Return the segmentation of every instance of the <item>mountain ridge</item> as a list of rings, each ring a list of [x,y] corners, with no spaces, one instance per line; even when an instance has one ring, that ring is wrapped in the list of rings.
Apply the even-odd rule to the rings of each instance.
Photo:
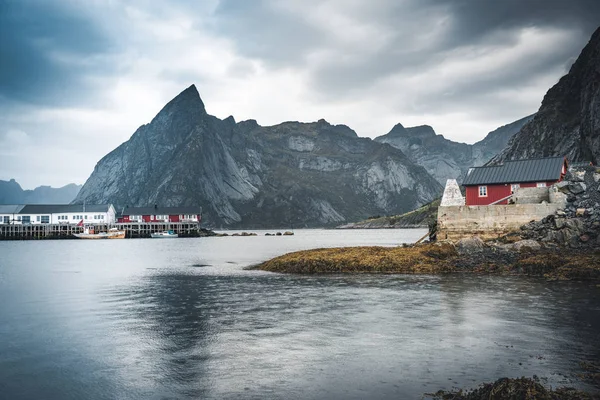
[[[522,158],[543,157],[564,155],[571,161],[591,161],[596,165],[600,160],[600,26],[594,33],[569,70],[546,94],[534,119],[523,127],[512,139],[504,150],[491,160],[489,164],[498,164],[504,161]]]
[[[222,120],[207,113],[196,88],[193,84],[165,105],[150,123],[140,126],[129,139],[100,160],[74,201],[94,203],[113,202],[117,207],[153,204],[170,205],[202,205],[205,210],[205,223],[217,227],[335,226],[345,221],[359,220],[378,213],[398,213],[410,210],[430,201],[441,193],[442,187],[421,167],[416,165],[398,149],[360,137],[347,125],[332,125],[323,119],[307,123],[289,121],[263,128],[254,120],[236,122],[232,116]]]
[[[527,123],[532,119],[534,115],[530,115],[500,127],[486,135],[485,138],[471,145],[446,139],[443,135],[437,134],[431,126],[425,125],[405,128],[402,124],[396,124],[387,134],[375,138],[374,140],[381,143],[387,143],[403,151],[415,164],[422,165],[441,185],[445,185],[447,179],[456,179],[460,182],[470,167],[483,165],[505,147],[511,137],[515,134]]]
[[[49,186],[39,186],[32,190],[24,190],[14,178],[8,181],[0,180],[0,204],[68,204],[75,198],[82,186],[72,183],[59,188],[53,188]]]

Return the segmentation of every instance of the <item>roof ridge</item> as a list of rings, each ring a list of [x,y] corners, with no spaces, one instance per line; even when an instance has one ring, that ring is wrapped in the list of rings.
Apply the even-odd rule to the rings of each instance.
[[[522,159],[514,160],[506,160],[505,163],[514,162],[525,161],[529,161],[547,159],[552,159],[565,158],[565,156],[551,156],[549,157],[538,157]],[[505,165],[503,164],[502,164],[500,165]]]

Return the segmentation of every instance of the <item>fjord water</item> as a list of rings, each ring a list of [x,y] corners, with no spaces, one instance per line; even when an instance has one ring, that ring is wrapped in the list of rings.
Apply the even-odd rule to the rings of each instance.
[[[308,276],[273,274],[243,268],[280,254],[299,249],[353,245],[396,245],[417,240],[424,230],[380,230],[360,231],[297,230],[295,236],[117,240],[107,241],[34,241],[0,242],[0,398],[13,399],[343,399],[420,398],[423,393],[456,387],[469,387],[504,376],[516,377],[538,375],[553,385],[572,385],[589,390],[574,375],[581,372],[579,361],[600,361],[600,289],[591,283],[552,283],[539,279],[462,274],[445,276],[369,275]]]

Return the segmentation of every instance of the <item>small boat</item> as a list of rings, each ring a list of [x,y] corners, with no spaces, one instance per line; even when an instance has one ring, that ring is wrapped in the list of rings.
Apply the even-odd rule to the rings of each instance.
[[[109,232],[101,232],[95,233],[94,228],[85,228],[83,233],[73,235],[77,238],[84,239],[121,239],[125,238],[126,232],[125,230],[120,230],[116,228],[112,228],[107,231]]]
[[[166,231],[151,233],[151,238],[177,238],[178,236],[179,235],[172,230],[167,230],[169,231]]]

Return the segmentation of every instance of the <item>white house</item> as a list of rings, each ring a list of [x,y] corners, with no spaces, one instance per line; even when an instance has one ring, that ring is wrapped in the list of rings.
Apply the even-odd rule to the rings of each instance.
[[[84,224],[112,224],[116,222],[116,213],[112,204],[98,205],[67,204],[69,205],[22,205],[18,211],[10,215],[9,221],[2,219],[1,223],[24,224],[79,224],[82,220]],[[0,216],[6,215],[1,208],[0,209]]]
[[[0,224],[9,224],[13,221],[16,221],[19,212],[25,205],[0,205]]]

